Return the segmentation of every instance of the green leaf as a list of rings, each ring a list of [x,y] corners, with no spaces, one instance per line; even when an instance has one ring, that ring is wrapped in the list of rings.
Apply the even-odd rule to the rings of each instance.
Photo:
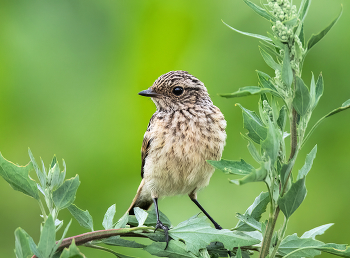
[[[315,239],[315,236],[324,234],[325,231],[333,225],[335,224],[333,223],[329,223],[331,224],[326,224],[315,228],[311,230],[304,233],[301,237],[302,238],[310,238]]]
[[[248,141],[248,143],[247,147],[251,155],[255,160],[256,161],[259,163],[262,161],[261,156],[259,152],[255,146],[253,142],[250,138],[245,135],[241,133],[241,136]]]
[[[286,87],[290,87],[293,81],[293,73],[290,62],[290,56],[289,50],[287,45],[284,49],[284,56],[282,70],[281,75],[282,73],[282,78],[283,82],[288,86]]]
[[[237,213],[236,216],[239,220],[251,227],[255,230],[257,230],[261,232],[261,223],[255,220],[251,215],[247,214],[242,215],[242,214]]]
[[[238,258],[242,258],[242,253],[240,247],[238,247],[236,254],[236,256],[234,257]]]
[[[302,47],[305,48],[305,38],[304,27],[303,23],[301,23],[300,28],[299,38],[302,44]]]
[[[279,48],[280,49],[284,49],[285,47],[285,45],[276,37],[272,34],[268,32],[267,33],[267,34],[275,46]]]
[[[194,258],[198,256],[196,256],[190,252],[187,251],[186,248],[185,244],[180,241],[178,241],[170,240],[168,247],[165,250],[166,243],[158,242],[154,242],[150,245],[144,248],[146,251],[153,255],[155,255],[159,257],[180,258]]]
[[[222,21],[226,26],[235,31],[241,34],[252,37],[260,39],[266,41],[271,41],[271,39],[267,37],[261,35],[245,32],[238,30],[230,26],[223,21]]]
[[[276,20],[276,18],[270,14],[264,9],[259,6],[248,0],[243,0],[244,2],[258,14],[262,17],[268,20],[268,21],[272,21],[275,22]]]
[[[54,222],[52,217],[50,213],[42,229],[39,242],[37,247],[39,251],[43,256],[44,257],[48,257],[52,253],[54,249],[56,244],[55,237],[56,230]]]
[[[317,145],[315,145],[315,146],[311,151],[306,157],[306,160],[304,166],[300,169],[298,173],[297,180],[298,180],[306,176],[311,169],[313,162],[314,158],[315,159],[317,151]]]
[[[82,210],[75,205],[73,204],[69,206],[68,209],[73,217],[77,220],[80,225],[81,226],[92,231],[94,231],[93,228],[93,219],[87,210],[85,211]]]
[[[297,24],[298,20],[298,18],[296,17],[293,18],[289,20],[281,22],[284,24],[284,25],[293,27]]]
[[[153,205],[152,206],[147,212],[148,214],[146,221],[144,223],[145,226],[155,226],[157,222],[157,219],[155,209]],[[159,217],[163,224],[169,227],[171,226],[171,222],[170,221],[166,215],[160,211],[159,212]],[[138,226],[138,222],[135,216],[133,215],[128,215],[128,224],[132,225],[133,226]]]
[[[345,245],[342,245],[330,243],[328,244],[326,244],[321,247],[317,248],[319,250],[332,254],[337,255],[343,257],[350,257],[350,247]]]
[[[28,239],[30,248],[33,254],[39,258],[47,258],[45,257],[44,257],[42,253],[38,250],[38,248],[34,242],[34,241],[31,236],[30,237],[27,233],[26,235]]]
[[[211,258],[211,257],[207,249],[205,248],[201,249],[200,248],[199,254],[199,258]]]
[[[216,168],[222,171],[226,174],[244,175],[248,175],[256,169],[254,167],[247,163],[242,159],[239,161],[233,161],[221,159],[222,160],[218,161],[208,160],[207,162]]]
[[[28,150],[29,156],[33,165],[33,167],[36,172],[38,178],[42,187],[45,188],[46,186],[46,175],[42,172],[38,166],[32,153],[30,149],[28,147]]]
[[[4,158],[0,152],[0,174],[10,185],[14,190],[19,191],[38,200],[40,199],[38,190],[36,182],[30,178],[29,173],[33,168],[33,164],[29,163],[25,166],[20,166],[16,165],[9,161]]]
[[[232,98],[248,96],[260,94],[270,92],[272,92],[272,90],[267,88],[263,88],[256,86],[248,86],[241,88],[237,91],[233,93],[221,94],[219,94],[221,97]]]
[[[260,144],[260,141],[265,139],[267,135],[267,129],[264,125],[260,118],[257,116],[255,112],[244,108],[244,107],[239,104],[235,104],[237,105],[242,109],[244,128],[248,130],[248,137],[252,139],[256,143]]]
[[[230,180],[230,182],[235,184],[238,185],[242,185],[251,182],[255,182],[264,181],[267,175],[267,171],[266,170],[263,166],[258,169],[255,170],[248,175],[240,179],[236,180]]]
[[[32,256],[32,253],[30,248],[28,239],[24,230],[20,228],[17,228],[15,231],[15,253],[17,258],[28,258]]]
[[[114,227],[115,229],[124,228],[125,228],[127,223],[128,223],[128,217],[129,217],[127,213],[123,215],[118,221]]]
[[[319,120],[317,122],[311,129],[304,139],[302,145],[300,146],[303,146],[308,139],[320,123],[326,118],[338,113],[347,109],[350,108],[350,99],[346,101],[342,104],[342,106],[338,108],[333,110],[329,113],[323,117]]]
[[[134,241],[127,240],[123,239],[119,236],[113,236],[106,239],[104,239],[101,241],[105,244],[115,246],[120,246],[132,248],[142,248],[146,247],[146,245],[140,244]]]
[[[267,52],[260,47],[259,48],[260,52],[263,58],[267,65],[273,69],[274,70],[281,70],[281,65],[276,62]]]
[[[85,256],[83,255],[75,244],[75,241],[74,238],[71,244],[68,249],[66,248],[64,248],[60,257],[61,258],[85,258]]]
[[[283,133],[286,124],[287,116],[287,110],[286,106],[282,106],[281,110],[280,108],[279,116],[277,122],[277,124]]]
[[[271,77],[265,73],[261,72],[262,71],[257,71],[258,79],[262,88],[267,88],[272,90],[271,93],[276,96],[280,97],[276,88],[272,82],[271,81]]]
[[[66,235],[71,224],[72,220],[69,221],[71,222],[69,222],[64,230],[64,231],[61,238],[56,244],[52,252],[52,254],[54,254],[60,246]]]
[[[271,160],[271,163],[274,164],[277,158],[280,147],[280,144],[281,136],[277,129],[273,126],[275,125],[269,120],[268,119],[268,124],[267,137],[261,143],[261,148],[266,151],[266,153]]]
[[[322,73],[321,73],[318,78],[317,82],[316,83],[315,98],[314,107],[316,107],[319,101],[323,94],[324,88],[324,83]]]
[[[282,256],[286,256],[287,254],[289,258],[311,257],[322,254],[319,250],[315,249],[324,245],[321,241],[320,241],[309,238],[300,238],[295,234],[292,235],[288,236],[284,239],[282,241],[280,246],[278,250],[278,253]]]
[[[234,232],[225,229],[219,230],[210,227],[210,225],[205,221],[207,217],[200,217],[195,216],[186,221],[182,222],[178,225],[170,230],[169,231],[169,236],[176,240],[182,239],[186,244],[186,250],[198,255],[198,250],[204,248],[212,242],[220,242],[224,244],[225,248],[231,250],[235,247],[242,246],[249,246],[261,242],[247,235],[243,234],[239,232]]]
[[[302,203],[306,196],[307,191],[305,185],[305,176],[301,179],[297,180],[285,194],[285,195],[278,200],[278,204],[281,210],[288,219],[295,211],[300,205]]]
[[[296,86],[295,95],[293,101],[293,106],[299,115],[302,116],[306,114],[309,109],[310,101],[310,95],[307,87],[301,78],[297,76],[296,79]]]
[[[102,224],[105,229],[112,229],[114,224],[113,221],[116,211],[116,205],[114,204],[111,206],[110,206],[104,216],[104,218]]]
[[[319,33],[315,35],[316,34],[313,34],[307,43],[307,51],[308,51],[324,37],[335,24],[338,21],[342,14],[343,10],[342,6],[341,9],[341,10],[339,15],[332,21],[330,25],[329,25],[323,30]]]
[[[266,210],[267,205],[270,201],[270,196],[268,192],[262,192],[254,201],[252,205],[245,211],[244,215],[249,215],[257,221],[260,221],[262,215]],[[254,230],[254,229],[243,222],[239,221],[235,228],[235,230],[242,231],[250,231]]]
[[[54,203],[59,210],[62,209],[69,207],[74,201],[75,199],[76,192],[78,188],[80,183],[78,174],[75,177],[65,181],[62,185],[53,192],[52,196]]]
[[[138,207],[135,207],[134,210],[135,216],[138,222],[138,227],[142,226],[146,220],[148,215],[148,213],[142,209]]]

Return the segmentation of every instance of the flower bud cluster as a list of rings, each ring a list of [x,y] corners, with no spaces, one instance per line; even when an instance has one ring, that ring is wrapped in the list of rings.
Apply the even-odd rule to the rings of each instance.
[[[263,100],[263,111],[267,118],[271,120],[269,121],[273,121],[273,112],[271,107],[267,101],[265,100]],[[267,120],[266,122],[268,122]]]

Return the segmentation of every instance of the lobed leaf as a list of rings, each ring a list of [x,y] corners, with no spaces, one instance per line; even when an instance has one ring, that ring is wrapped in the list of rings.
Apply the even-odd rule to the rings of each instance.
[[[296,79],[296,86],[295,95],[293,99],[293,106],[299,115],[302,116],[306,114],[309,109],[310,103],[310,95],[307,87],[301,78],[297,76]]]
[[[80,225],[81,226],[92,231],[94,231],[93,228],[93,219],[87,210],[85,211],[82,210],[75,205],[73,204],[71,204],[68,208],[69,211],[73,217],[77,220]]]
[[[207,162],[216,168],[222,171],[227,174],[243,175],[247,175],[254,171],[255,169],[254,167],[247,163],[242,159],[239,161],[233,161],[221,159],[222,160],[218,161],[208,160]]]
[[[24,230],[20,228],[17,228],[15,231],[15,254],[17,258],[27,258],[32,257],[32,253],[30,248],[28,239]]]
[[[315,146],[311,151],[306,157],[306,160],[304,166],[300,169],[298,173],[297,180],[298,180],[306,176],[311,169],[313,162],[314,158],[315,159],[317,151],[317,145],[315,145]]]
[[[323,30],[319,33],[315,35],[314,33],[309,40],[308,39],[307,46],[307,51],[308,51],[316,44],[326,35],[339,19],[341,17],[343,10],[342,6],[341,9],[341,10],[339,15],[332,21],[330,25],[329,25]]]
[[[281,65],[276,62],[272,57],[272,56],[268,54],[265,50],[260,47],[259,48],[260,52],[266,64],[274,70],[281,70]]]
[[[36,182],[29,176],[29,172],[33,169],[33,165],[31,162],[24,166],[19,166],[7,160],[3,157],[0,152],[0,174],[10,185],[14,190],[19,191],[40,201],[39,193]]]
[[[315,239],[315,236],[320,235],[321,235],[329,228],[333,225],[335,224],[333,223],[329,223],[331,224],[326,224],[315,228],[304,233],[301,237],[302,238],[310,238]]]
[[[267,129],[261,120],[256,114],[255,112],[244,108],[244,107],[239,104],[235,104],[237,105],[242,109],[244,128],[248,130],[248,137],[252,139],[256,143],[260,144],[260,141],[265,139],[267,135]]]
[[[285,194],[283,197],[279,198],[278,203],[279,207],[286,217],[287,218],[289,218],[295,211],[300,205],[302,203],[306,196],[307,191],[305,185],[305,177],[303,177],[295,182],[291,187]]]
[[[278,253],[282,256],[287,256],[290,258],[311,257],[318,255],[322,254],[321,253],[317,248],[322,246],[325,244],[320,241],[309,238],[300,238],[295,234],[287,236],[285,239],[283,239],[278,249]]]
[[[293,81],[293,73],[292,68],[290,62],[290,55],[289,51],[288,46],[285,46],[284,51],[284,56],[282,70],[281,75],[282,73],[282,81],[288,86],[286,87],[290,87]]]
[[[112,229],[114,224],[113,221],[116,211],[116,205],[114,204],[108,208],[106,214],[105,212],[104,218],[102,224],[105,229]]]
[[[68,207],[74,202],[76,194],[78,188],[80,183],[78,174],[75,177],[65,181],[63,184],[54,191],[53,190],[52,198],[58,210],[59,209],[63,209]]]

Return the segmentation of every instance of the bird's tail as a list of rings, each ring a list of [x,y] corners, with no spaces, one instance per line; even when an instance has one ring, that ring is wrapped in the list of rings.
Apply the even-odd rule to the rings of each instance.
[[[144,183],[144,179],[143,179],[140,184],[136,194],[130,206],[127,211],[128,214],[130,215],[134,215],[134,208],[137,207],[138,207],[144,210],[148,210],[153,203],[153,201],[150,195],[151,194],[145,194]]]

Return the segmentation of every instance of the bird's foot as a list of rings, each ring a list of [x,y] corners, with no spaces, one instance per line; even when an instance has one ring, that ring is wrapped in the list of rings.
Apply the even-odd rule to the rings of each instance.
[[[169,234],[168,232],[169,228],[165,225],[159,220],[158,220],[156,225],[155,228],[154,232],[158,229],[162,229],[164,232],[166,239],[166,245],[164,250],[167,249],[169,241]]]

